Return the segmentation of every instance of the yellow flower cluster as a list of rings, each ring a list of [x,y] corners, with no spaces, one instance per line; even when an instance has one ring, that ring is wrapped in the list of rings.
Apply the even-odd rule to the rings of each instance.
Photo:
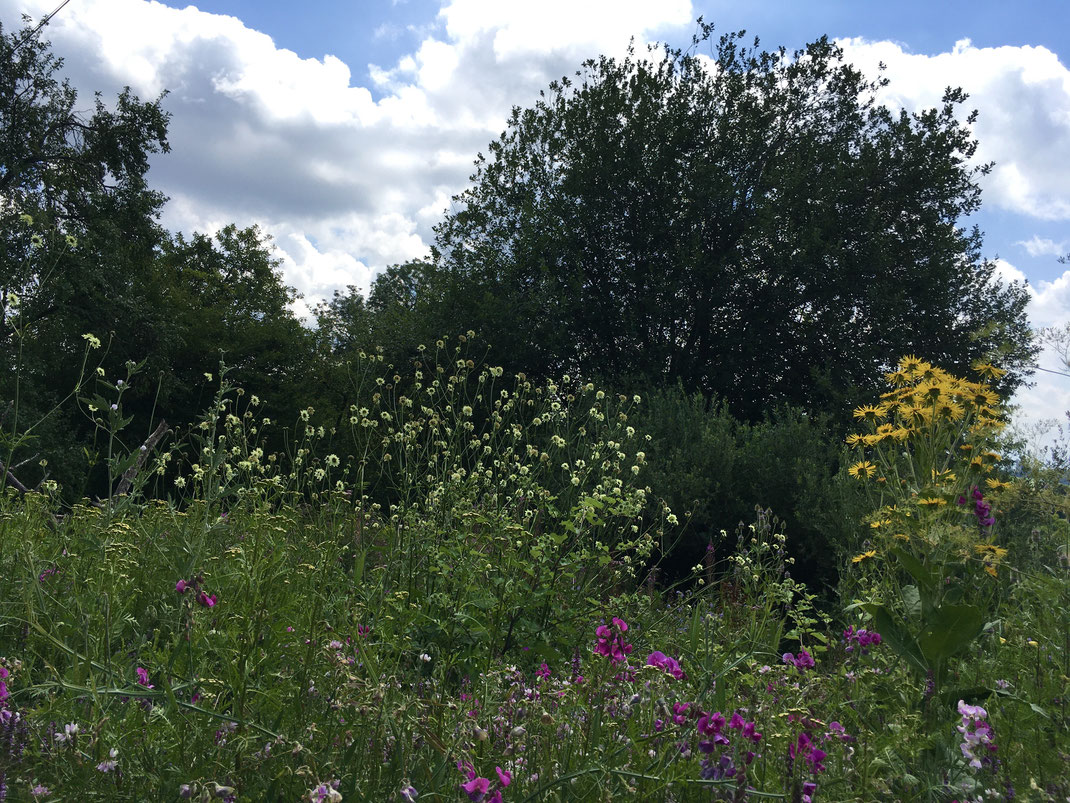
[[[983,379],[1000,377],[1004,372],[986,362],[976,362],[972,369],[981,377],[980,381],[963,380],[911,354],[899,360],[896,370],[884,375],[892,389],[881,395],[879,405],[861,405],[852,412],[855,419],[869,424],[871,431],[867,433],[853,433],[846,438],[847,445],[856,448],[873,447],[884,443],[903,444],[942,424],[958,425],[971,435],[987,435],[1003,427],[998,396]],[[851,474],[859,479],[871,478],[875,473],[863,466],[864,461],[851,467]],[[974,465],[983,470],[992,463],[981,456],[974,459]],[[973,448],[969,443],[958,446],[967,451]]]

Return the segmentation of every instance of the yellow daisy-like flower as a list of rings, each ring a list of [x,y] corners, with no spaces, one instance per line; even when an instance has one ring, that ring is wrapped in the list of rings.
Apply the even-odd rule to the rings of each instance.
[[[972,451],[974,447],[970,444],[964,444],[959,446],[959,449],[966,452]]]
[[[935,413],[939,417],[952,422],[960,420],[965,417],[965,409],[959,404],[952,401],[941,401],[936,404]]]
[[[884,376],[887,382],[892,385],[897,387],[901,387],[909,382],[909,378],[904,370],[898,369],[892,372],[884,374]]]
[[[847,436],[846,441],[847,445],[854,447],[859,445],[862,443],[864,436],[859,434],[853,433]]]
[[[851,558],[851,564],[857,564],[869,559],[875,558],[877,554],[876,550],[869,550]]]
[[[918,391],[930,402],[934,402],[941,399],[945,392],[945,388],[943,384],[938,382],[927,382],[918,387]]]
[[[989,574],[993,577],[997,577],[997,571],[995,565],[987,565],[984,567],[984,571]]]
[[[869,526],[874,529],[878,529],[887,525],[891,524],[891,521],[887,519],[880,519],[882,520],[877,520],[870,523]]]
[[[904,533],[898,532],[893,535],[894,538],[905,541],[910,541],[910,536]]]
[[[898,363],[899,370],[908,373],[913,373],[918,371],[923,366],[929,365],[919,358],[913,355],[908,355],[901,358]]]
[[[932,479],[933,483],[938,485],[943,484],[950,484],[956,482],[956,475],[949,468],[942,471],[938,471],[934,468],[932,471]]]
[[[860,480],[864,480],[873,476],[876,471],[876,466],[869,461],[859,461],[848,468],[848,473],[852,476]]]
[[[971,467],[980,469],[984,465],[981,456],[976,456],[971,459],[970,464]]]
[[[1005,370],[994,367],[991,363],[985,361],[978,361],[972,364],[972,369],[982,377],[995,379],[1005,375]]]
[[[884,408],[879,406],[865,405],[856,408],[853,412],[853,417],[860,420],[875,421],[882,419],[886,416],[886,412]]]
[[[992,478],[986,478],[985,482],[990,491],[997,492],[1008,489],[1012,487],[1012,483]]]
[[[990,451],[985,451],[987,452],[982,453],[982,459],[987,463],[993,463],[997,462],[1002,459],[1002,455],[998,453]]]
[[[884,435],[871,434],[869,435],[862,436],[862,441],[864,445],[869,446],[873,446],[878,444],[884,439]]]
[[[991,557],[1000,562],[1009,553],[1006,548],[993,544],[978,543],[974,545],[974,549],[978,554]]]
[[[998,395],[983,385],[975,385],[964,399],[978,408],[995,408],[999,401]]]
[[[891,437],[897,441],[904,442],[910,438],[915,431],[912,428],[900,427],[891,432]]]
[[[919,505],[927,507],[939,507],[947,504],[945,499],[937,497],[922,497],[917,500]]]

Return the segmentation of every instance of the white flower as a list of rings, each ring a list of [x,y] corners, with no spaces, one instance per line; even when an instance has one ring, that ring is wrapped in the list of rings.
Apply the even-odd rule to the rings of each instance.
[[[88,342],[90,348],[95,349],[100,348],[101,344],[100,340],[95,336],[89,333],[87,333],[82,335],[82,338]]]

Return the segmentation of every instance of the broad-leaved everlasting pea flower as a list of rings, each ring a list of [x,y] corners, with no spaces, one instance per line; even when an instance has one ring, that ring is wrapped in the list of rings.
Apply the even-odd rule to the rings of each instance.
[[[653,651],[647,658],[646,664],[657,668],[667,673],[677,680],[684,679],[686,676],[677,660],[670,657],[659,651]]]

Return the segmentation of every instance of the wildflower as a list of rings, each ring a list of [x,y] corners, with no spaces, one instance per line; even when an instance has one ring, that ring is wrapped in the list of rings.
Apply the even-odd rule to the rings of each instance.
[[[625,660],[627,655],[632,652],[634,646],[626,643],[624,634],[628,629],[627,623],[617,617],[613,617],[611,626],[602,625],[596,628],[597,643],[594,649],[595,653],[608,657],[612,663],[618,663]]]
[[[964,740],[960,745],[963,756],[968,760],[970,768],[981,769],[983,760],[989,759],[987,755],[978,756],[976,748],[984,748],[990,753],[994,753],[998,749],[993,740],[993,730],[986,720],[987,714],[985,709],[979,706],[969,706],[962,700],[958,700],[958,710],[962,718],[961,723],[957,728]]]
[[[719,712],[711,714],[704,713],[700,716],[696,725],[699,734],[709,738],[701,740],[698,745],[700,751],[707,754],[713,752],[717,744],[729,745],[730,741],[722,732],[726,724],[724,716]]]
[[[38,784],[29,791],[33,798],[45,797],[51,793],[49,788],[41,784]]]
[[[147,670],[140,666],[136,668],[137,682],[140,686],[150,689],[155,687],[147,681],[149,681],[149,676]]]
[[[844,632],[845,652],[851,652],[857,647],[861,648],[862,654],[868,654],[868,647],[880,645],[883,639],[880,634],[874,631],[869,631],[863,628],[856,631],[852,625],[847,628]]]
[[[536,674],[540,679],[547,680],[551,677],[551,671],[548,666],[544,661],[536,671]]]
[[[670,657],[659,651],[654,651],[647,657],[646,666],[652,666],[670,675],[674,678],[678,680],[684,679],[686,676],[677,660]]]
[[[79,725],[76,723],[68,723],[64,728],[64,733],[54,733],[55,741],[59,743],[69,743],[73,742],[79,731]]]
[[[1004,369],[997,368],[987,361],[978,361],[972,364],[972,369],[981,376],[985,378],[997,379],[1005,373]]]
[[[488,793],[490,788],[490,783],[489,779],[481,777],[475,777],[464,783],[461,784],[461,788],[467,795],[470,801],[476,803],[480,803]]]
[[[214,607],[217,603],[217,597],[215,594],[209,595],[202,591],[197,595],[197,602],[203,606],[209,608]]]
[[[851,558],[852,564],[860,563],[868,559],[875,558],[877,554],[876,550],[869,550]]]
[[[407,782],[404,782],[400,791],[400,796],[402,800],[407,801],[407,803],[412,803],[418,796],[418,791]]]
[[[864,420],[874,422],[883,419],[886,415],[886,409],[881,406],[864,405],[857,408],[853,412],[853,417],[860,420]]]
[[[782,659],[785,664],[791,665],[800,670],[812,668],[816,665],[814,660],[810,653],[806,650],[800,650],[798,656],[791,653],[784,653]]]
[[[825,771],[824,759],[827,758],[827,753],[819,748],[812,740],[807,731],[802,731],[796,741],[788,744],[789,762],[793,762],[798,757],[802,757],[810,766],[811,771],[816,774]]]
[[[108,773],[114,771],[117,766],[118,748],[112,748],[109,752],[109,758],[96,766],[97,770],[103,773]]]
[[[324,783],[320,783],[313,789],[309,791],[305,798],[312,803],[339,803],[343,799],[341,794],[335,789],[333,784]]]
[[[848,468],[848,474],[860,480],[864,480],[868,478],[873,477],[876,471],[876,466],[869,461],[865,460],[856,463]],[[868,438],[873,436],[865,436]]]
[[[918,505],[928,508],[933,508],[946,505],[946,500],[938,497],[923,497],[918,499]]]
[[[101,341],[95,336],[91,334],[87,333],[82,335],[82,337],[88,344],[91,349],[97,349],[101,347]]]

